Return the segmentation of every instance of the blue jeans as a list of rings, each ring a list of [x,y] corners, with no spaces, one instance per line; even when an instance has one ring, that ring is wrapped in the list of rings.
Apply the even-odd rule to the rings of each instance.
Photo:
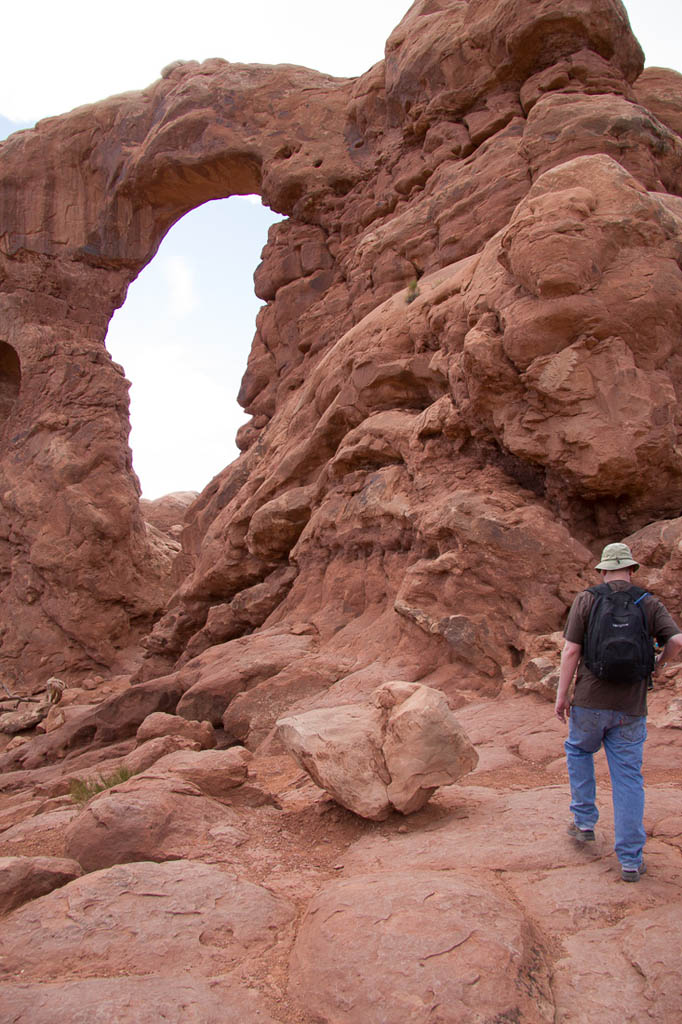
[[[568,738],[565,743],[568,771],[572,798],[570,807],[576,825],[581,828],[593,828],[599,816],[595,801],[596,791],[593,755],[604,744],[611,779],[615,833],[615,851],[623,868],[638,868],[642,861],[642,852],[646,837],[643,825],[644,799],[644,785],[641,771],[644,742],[646,738],[646,718],[609,710],[591,709],[575,706],[570,709]]]

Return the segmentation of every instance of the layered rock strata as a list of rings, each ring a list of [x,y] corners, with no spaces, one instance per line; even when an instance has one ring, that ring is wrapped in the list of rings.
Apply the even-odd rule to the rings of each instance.
[[[221,60],[175,64],[152,86],[41,123],[1,144],[0,316],[3,428],[0,467],[2,671],[29,690],[41,673],[78,674],[115,667],[122,651],[151,625],[141,679],[165,675],[209,649],[261,631],[307,637],[323,661],[307,674],[307,697],[331,686],[353,696],[393,677],[496,690],[521,665],[536,636],[554,633],[597,545],[678,516],[682,497],[679,418],[682,207],[682,79],[673,72],[647,71],[619,0],[418,2],[387,41],[385,58],[357,80],[336,79],[301,68],[233,65]],[[208,199],[253,192],[287,218],[272,229],[255,281],[263,305],[239,399],[253,418],[239,433],[242,456],[211,482],[186,514],[181,553],[170,570],[173,539],[145,525],[128,448],[127,381],[104,347],[108,321],[172,223]],[[248,698],[234,722],[237,738],[248,741],[250,718],[264,707]]]

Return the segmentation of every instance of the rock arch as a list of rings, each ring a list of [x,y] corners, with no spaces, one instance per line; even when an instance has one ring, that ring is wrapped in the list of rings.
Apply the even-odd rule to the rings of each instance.
[[[310,193],[333,193],[335,178],[356,176],[342,134],[349,83],[298,68],[247,67],[216,61],[181,63],[144,93],[128,94],[39,123],[35,129],[16,133],[3,143],[0,195],[2,282],[0,286],[0,337],[22,365],[22,389],[13,406],[14,430],[0,467],[0,533],[15,538],[6,558],[6,582],[0,598],[3,627],[0,662],[17,685],[45,672],[84,672],[113,665],[117,650],[150,624],[169,596],[147,543],[128,446],[128,385],[121,370],[108,355],[103,342],[112,313],[123,303],[128,285],[153,256],[168,229],[188,211],[212,199],[256,192],[278,211],[287,214]],[[312,167],[322,138],[327,168]]]
[[[221,639],[258,628],[274,608],[281,622],[305,608],[311,620],[354,558],[360,565],[328,632],[365,612],[375,569],[377,603],[391,628],[372,635],[362,649],[429,650],[412,675],[443,658],[464,659],[476,647],[479,675],[500,678],[499,651],[524,648],[517,620],[482,599],[477,618],[441,616],[431,597],[450,576],[448,557],[487,537],[502,572],[514,573],[505,529],[523,549],[548,537],[576,572],[587,556],[568,528],[574,521],[583,540],[648,521],[682,502],[675,403],[682,388],[673,326],[680,321],[676,288],[682,143],[677,132],[679,81],[646,82],[649,113],[635,102],[643,58],[617,0],[417,2],[388,40],[385,59],[357,80],[335,79],[298,67],[237,66],[222,60],[174,64],[149,89],[116,97],[17,133],[0,146],[0,337],[17,352],[22,383],[0,467],[0,536],[3,540],[0,665],[16,678],[112,666],[119,651],[153,621],[168,598],[141,516],[128,446],[127,381],[103,348],[109,319],[169,228],[187,211],[208,200],[252,191],[288,219],[272,230],[255,288],[264,301],[239,399],[253,419],[238,435],[243,455],[204,491],[184,532],[183,579],[147,644],[153,674]],[[604,401],[570,373],[602,345],[592,362],[606,380],[612,360],[622,360],[623,380],[648,394],[656,428],[648,434],[646,410],[633,420],[615,395]],[[580,426],[607,415],[612,436],[630,438],[663,469],[645,494],[630,462],[611,452],[612,478],[592,432],[574,432],[573,402],[580,400]],[[612,278],[627,235],[627,258],[658,266],[648,296],[628,295],[633,307],[608,295],[592,308],[584,295]],[[523,634],[555,629],[563,606],[554,577],[516,597]],[[565,256],[562,233],[545,214],[560,193],[572,230],[586,238],[553,273],[545,273],[544,237]],[[529,405],[557,445],[509,411]],[[417,495],[438,489],[444,504],[430,519]],[[490,489],[500,486],[505,531],[487,507]],[[537,480],[538,510],[528,512],[524,479]],[[471,489],[448,505],[448,486],[467,477]],[[641,345],[634,325],[659,325]],[[586,173],[600,185],[588,196]]]

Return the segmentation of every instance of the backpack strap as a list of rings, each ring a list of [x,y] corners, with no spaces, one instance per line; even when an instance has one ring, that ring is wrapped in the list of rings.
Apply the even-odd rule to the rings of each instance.
[[[589,610],[585,633],[586,633],[585,641],[587,644],[590,625],[598,604],[599,598],[608,596],[619,591],[613,591],[607,583],[603,583],[587,588],[587,592],[593,595],[595,599],[592,604]],[[632,585],[625,591],[620,591],[623,593],[628,593],[642,615],[643,622],[648,633],[648,621],[643,607],[641,603],[646,596],[652,596],[649,592],[637,586]]]
[[[625,592],[629,593],[636,605],[640,605],[640,602],[647,596],[652,596],[651,593],[639,587],[632,585]],[[587,592],[592,593],[595,597],[604,596],[613,592],[607,583],[604,583],[587,588]]]

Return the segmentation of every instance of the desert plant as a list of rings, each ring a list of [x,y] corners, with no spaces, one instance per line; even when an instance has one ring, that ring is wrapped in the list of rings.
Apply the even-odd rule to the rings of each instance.
[[[413,279],[408,285],[406,299],[406,303],[409,304],[415,300],[419,296],[419,291],[417,279]]]
[[[96,779],[75,779],[71,780],[69,792],[72,799],[80,805],[85,805],[91,798],[107,789],[111,788],[128,780],[134,773],[125,767],[121,767],[111,774],[106,776],[101,775]]]

